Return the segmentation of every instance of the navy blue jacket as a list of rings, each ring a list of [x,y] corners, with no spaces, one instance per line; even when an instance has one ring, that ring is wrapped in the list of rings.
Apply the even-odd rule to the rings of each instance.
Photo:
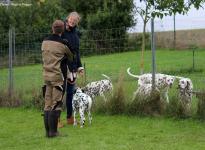
[[[68,42],[69,46],[68,46],[74,55],[72,56],[74,57],[72,62],[68,62],[68,66],[70,71],[73,72],[77,72],[78,70],[78,68],[82,67],[81,58],[80,60],[79,44],[79,40],[80,42],[79,36],[76,30],[76,27],[72,28],[72,29],[68,31],[69,30],[65,30],[61,37]]]

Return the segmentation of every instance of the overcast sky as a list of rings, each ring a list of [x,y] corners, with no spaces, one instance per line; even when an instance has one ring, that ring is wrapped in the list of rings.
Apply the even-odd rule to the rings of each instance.
[[[177,14],[176,17],[176,30],[196,29],[205,29],[205,4],[203,5],[204,9],[200,8],[201,9],[197,10],[194,8],[190,9],[190,11],[185,15],[181,15]],[[154,22],[155,22],[155,31],[166,31],[173,30],[174,27],[173,16],[167,16],[162,19],[156,18]],[[142,32],[143,25],[142,21],[140,17],[136,17],[138,18],[138,24],[129,31],[131,32]],[[149,31],[150,31],[150,23],[148,23],[147,26],[146,30]]]

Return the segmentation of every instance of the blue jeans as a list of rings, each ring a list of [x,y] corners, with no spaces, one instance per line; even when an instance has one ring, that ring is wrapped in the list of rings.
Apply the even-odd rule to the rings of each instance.
[[[70,118],[72,115],[73,110],[72,107],[72,103],[73,95],[75,87],[75,84],[71,84],[67,82],[67,86],[66,97],[66,102],[67,114],[67,118]]]

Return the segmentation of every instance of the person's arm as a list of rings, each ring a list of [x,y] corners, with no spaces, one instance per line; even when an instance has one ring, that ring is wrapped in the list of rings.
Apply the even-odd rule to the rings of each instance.
[[[65,45],[65,50],[66,56],[67,56],[69,61],[73,61],[73,57],[74,55],[69,48]]]
[[[76,51],[77,67],[77,70],[80,75],[83,75],[84,73],[84,69],[81,62],[80,52],[78,48]]]
[[[67,39],[63,39],[63,43],[68,47],[73,54],[75,54],[75,51],[73,45],[70,43],[69,42]]]

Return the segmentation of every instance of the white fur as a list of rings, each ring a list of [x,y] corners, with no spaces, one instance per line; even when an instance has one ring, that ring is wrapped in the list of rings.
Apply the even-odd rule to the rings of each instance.
[[[137,97],[135,96],[139,96],[141,99],[142,97],[144,101],[144,99],[147,100],[151,97],[152,89],[152,84],[144,84],[139,86],[138,87],[136,91],[135,91],[133,96],[133,100]],[[154,89],[158,92],[159,92],[158,88]]]
[[[103,97],[105,101],[107,100],[104,94],[105,92],[110,91],[112,92],[113,91],[113,87],[112,83],[110,79],[107,75],[103,74],[102,74],[103,76],[107,78],[108,79],[100,80],[101,81],[96,81],[89,83],[84,87],[83,86],[82,91],[93,98],[94,98],[94,97],[99,95]]]
[[[193,84],[191,80],[192,79],[186,78],[181,78],[179,81],[178,87],[179,89],[179,97],[181,101],[184,105],[191,105],[192,100]]]
[[[176,77],[174,76],[163,74],[158,73],[156,74],[155,75],[155,84],[158,91],[159,89],[160,94],[160,98],[161,98],[167,101],[168,104],[169,102],[168,92],[169,88],[171,88],[174,82]],[[150,87],[152,83],[152,74],[150,73],[139,75],[135,75],[130,72],[130,67],[129,69],[128,67],[127,72],[129,75],[138,79],[138,88],[136,92],[134,93],[141,91],[141,89],[145,89],[147,90],[152,88]],[[150,90],[149,93],[151,92]]]
[[[85,122],[85,111],[87,111],[89,119],[89,123],[91,126],[92,121],[91,112],[92,100],[90,96],[82,92],[82,91],[79,87],[78,89],[77,87],[76,92],[73,97],[72,105],[74,113],[73,112],[74,118],[74,126],[78,125],[77,124],[76,115],[77,111],[79,111],[80,117],[80,124],[81,128],[84,126]]]

